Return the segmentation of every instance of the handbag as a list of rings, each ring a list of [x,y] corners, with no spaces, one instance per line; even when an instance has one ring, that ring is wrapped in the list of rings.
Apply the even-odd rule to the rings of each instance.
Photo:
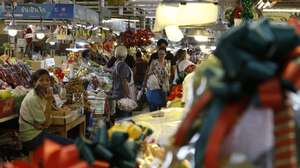
[[[146,95],[148,102],[153,105],[158,106],[165,106],[166,102],[166,100],[165,93],[161,90],[163,89],[157,89],[153,90],[147,90]]]
[[[129,98],[123,98],[118,100],[117,103],[118,108],[123,111],[128,111],[126,112],[132,111],[137,108],[138,105],[137,104],[135,100],[136,98],[135,87],[133,77],[133,73],[130,68],[131,75],[131,79],[129,83],[128,81],[129,93]],[[117,70],[119,62],[116,65],[116,74],[118,74],[118,72]]]

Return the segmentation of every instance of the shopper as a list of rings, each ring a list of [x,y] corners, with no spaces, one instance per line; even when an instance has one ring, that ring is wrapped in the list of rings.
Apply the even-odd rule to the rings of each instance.
[[[139,51],[137,51],[136,56],[136,61],[134,71],[134,77],[135,85],[139,88],[141,88],[143,84],[146,74],[148,66],[147,62],[142,58],[142,53]]]
[[[128,97],[132,98],[134,97],[134,93],[132,93],[132,87],[134,87],[133,76],[133,74],[130,68],[125,62],[128,52],[126,47],[124,46],[117,46],[115,50],[115,55],[116,61],[115,61],[112,73],[113,84],[112,89],[112,98],[116,101],[120,100],[120,99]],[[127,111],[123,111],[116,107],[116,112],[114,118],[116,119],[120,119],[131,116],[131,112]]]
[[[177,60],[176,65],[175,76],[173,81],[173,85],[182,84],[183,81],[187,74],[191,73],[195,68],[195,64],[194,63],[190,61],[186,58],[187,54],[186,50],[180,49],[179,49],[176,54],[175,56]]]
[[[158,51],[158,59],[153,61],[152,62],[149,68],[149,69],[146,80],[147,86],[147,90],[146,94],[149,105],[150,111],[154,111],[158,110],[166,105],[166,93],[168,92],[169,86],[169,76],[166,67],[166,62],[165,58],[167,54],[166,55],[166,50],[162,49]]]
[[[134,56],[129,55],[128,54],[125,58],[124,62],[132,69],[133,69],[135,65],[135,61],[133,57]],[[107,65],[107,68],[112,68],[117,60],[116,56],[112,56],[109,61],[108,61],[106,65]]]
[[[159,39],[157,43],[157,49],[160,50],[165,50],[166,54],[165,58],[166,60],[166,64],[168,71],[168,72],[170,75],[170,84],[172,83],[174,78],[176,67],[176,59],[173,54],[169,51],[167,51],[168,42],[165,40],[163,39]],[[150,58],[149,63],[150,66],[152,62],[152,61],[157,59],[159,58],[158,54],[158,50],[157,52],[153,53]]]
[[[28,152],[34,150],[43,143],[44,139],[50,139],[60,144],[71,144],[72,141],[56,135],[46,132],[45,129],[49,127],[51,123],[50,115],[50,111],[52,106],[53,96],[51,92],[50,83],[50,76],[47,70],[39,69],[32,75],[32,82],[33,88],[26,96],[23,101],[21,105],[19,121],[19,132],[20,138],[23,144],[24,151]]]

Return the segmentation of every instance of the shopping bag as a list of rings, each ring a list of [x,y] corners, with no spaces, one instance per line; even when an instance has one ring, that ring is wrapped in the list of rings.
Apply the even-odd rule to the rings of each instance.
[[[164,106],[166,104],[166,100],[165,93],[160,89],[156,89],[154,90],[149,90],[146,92],[146,96],[149,103],[156,106]]]
[[[132,111],[137,108],[138,105],[137,105],[136,101],[133,100],[129,98],[123,98],[117,101],[117,105],[120,110],[129,112]]]

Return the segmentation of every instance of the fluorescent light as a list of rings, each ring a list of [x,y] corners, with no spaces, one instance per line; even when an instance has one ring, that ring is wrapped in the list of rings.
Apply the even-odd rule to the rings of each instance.
[[[209,37],[207,36],[199,35],[195,35],[194,38],[196,41],[201,42],[205,42],[209,41]]]
[[[75,48],[66,48],[66,51],[77,52],[87,50],[86,48],[79,48],[73,47]]]
[[[133,22],[140,22],[140,20],[134,19],[130,19],[116,18],[112,18],[108,20],[104,20],[103,22],[107,22],[118,21]]]
[[[263,12],[283,12],[296,13],[300,12],[300,9],[282,9],[276,8],[278,9],[263,9]]]

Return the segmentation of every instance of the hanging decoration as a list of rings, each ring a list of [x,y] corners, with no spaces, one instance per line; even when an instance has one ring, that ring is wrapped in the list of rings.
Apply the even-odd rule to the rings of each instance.
[[[123,33],[121,37],[122,41],[126,47],[139,46],[147,46],[151,44],[152,43],[151,38],[155,37],[154,36],[154,34],[150,31],[152,30],[146,29],[140,29],[136,31],[131,30],[127,30],[127,31]]]
[[[245,20],[252,20],[254,18],[253,9],[253,1],[251,0],[241,0],[242,5],[243,9],[241,15],[242,19]]]
[[[294,25],[296,29],[296,31],[299,35],[300,33],[300,21],[296,18],[298,17],[291,17],[288,21],[288,22],[290,25]]]
[[[270,122],[274,127],[274,132],[269,132],[274,138],[274,153],[273,164],[275,168],[284,167],[297,167],[296,150],[295,145],[296,141],[295,137],[295,119],[292,112],[293,103],[288,100],[291,93],[297,93],[300,87],[299,79],[300,65],[298,61],[300,53],[300,48],[299,35],[296,34],[293,27],[284,27],[270,24],[267,20],[262,20],[254,25],[247,23],[227,33],[221,38],[215,51],[216,56],[223,65],[208,68],[194,76],[203,76],[207,81],[206,89],[202,95],[195,101],[193,106],[176,133],[174,144],[177,148],[186,145],[195,134],[202,134],[196,143],[195,163],[197,167],[203,167],[216,168],[220,166],[221,149],[225,140],[238,123],[248,107],[252,106],[260,108],[272,109],[274,118],[270,118]],[[252,141],[259,138],[255,136]],[[195,78],[194,84],[198,81]],[[200,121],[201,125],[197,125]]]

